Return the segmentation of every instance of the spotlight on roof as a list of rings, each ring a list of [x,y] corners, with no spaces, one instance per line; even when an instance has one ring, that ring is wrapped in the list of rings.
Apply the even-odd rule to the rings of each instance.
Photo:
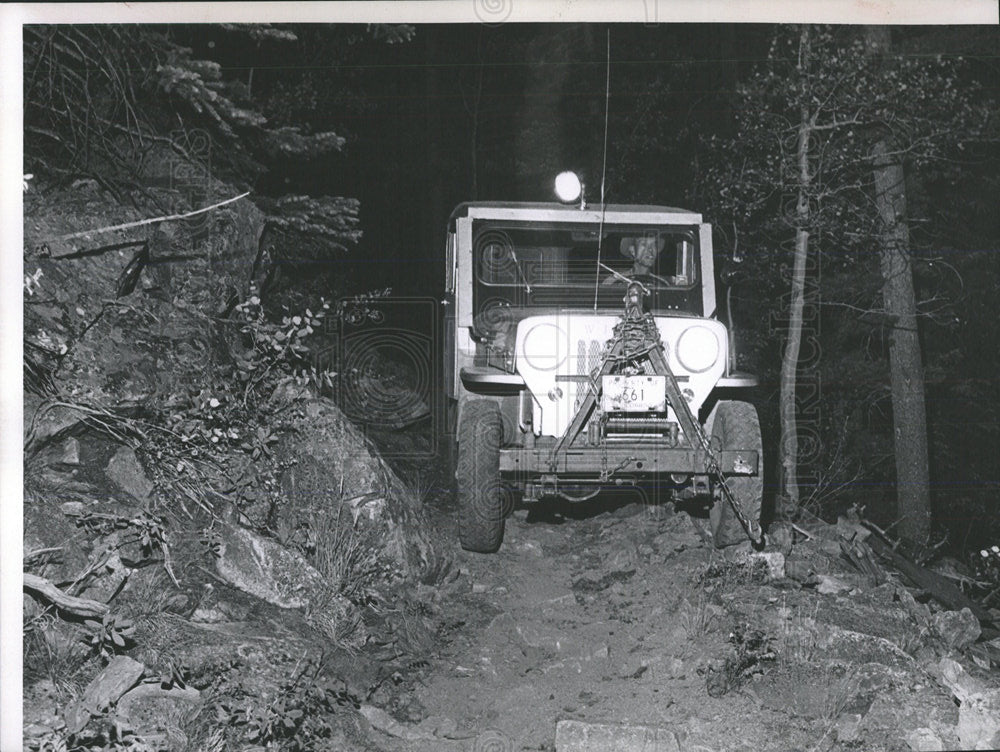
[[[560,201],[567,203],[572,203],[578,200],[582,200],[583,186],[579,177],[573,171],[564,171],[555,178],[555,192]]]

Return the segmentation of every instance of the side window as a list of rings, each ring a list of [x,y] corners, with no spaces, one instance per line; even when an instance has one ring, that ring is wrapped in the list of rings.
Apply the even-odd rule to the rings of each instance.
[[[676,259],[676,269],[674,273],[676,285],[687,285],[694,282],[694,244],[687,238],[677,241],[676,248],[677,248]]]
[[[449,233],[446,245],[445,264],[446,262],[446,283],[445,288],[447,293],[454,293],[456,281],[456,244],[457,242],[455,233]]]

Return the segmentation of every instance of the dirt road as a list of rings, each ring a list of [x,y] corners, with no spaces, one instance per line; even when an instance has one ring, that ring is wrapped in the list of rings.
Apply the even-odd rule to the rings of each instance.
[[[821,595],[786,578],[767,582],[713,548],[690,515],[633,504],[573,521],[519,511],[508,521],[504,545],[496,555],[460,554],[465,590],[445,603],[441,648],[413,686],[411,700],[424,719],[388,748],[419,750],[462,749],[481,751],[600,749],[758,750],[909,749],[903,736],[918,727],[955,724],[955,705],[927,679],[898,644],[911,633],[905,615],[880,605],[891,590]],[[580,726],[556,724],[566,720],[615,725],[615,730],[591,729],[591,742],[579,742]]]

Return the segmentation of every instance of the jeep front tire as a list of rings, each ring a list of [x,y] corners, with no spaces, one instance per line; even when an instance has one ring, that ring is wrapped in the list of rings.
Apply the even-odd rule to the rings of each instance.
[[[457,495],[459,510],[459,534],[462,547],[466,550],[483,553],[492,553],[498,550],[503,537],[504,525],[503,493],[500,483],[499,465],[502,425],[500,410],[496,402],[489,400],[474,400],[464,405],[458,428]]]
[[[726,478],[726,482],[747,518],[753,523],[759,525],[763,492],[762,463],[763,456],[761,433],[757,411],[752,404],[741,401],[719,401],[709,419],[709,423],[713,446],[724,450],[737,449],[757,451],[757,473],[753,475],[731,475]],[[723,548],[749,539],[747,535],[721,490],[717,487],[715,501],[710,514],[711,529],[716,547]]]

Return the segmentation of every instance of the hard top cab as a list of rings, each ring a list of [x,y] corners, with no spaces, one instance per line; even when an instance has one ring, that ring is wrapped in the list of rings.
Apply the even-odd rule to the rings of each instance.
[[[756,521],[760,506],[760,432],[755,409],[737,396],[757,381],[732,369],[728,328],[717,319],[711,229],[698,213],[669,207],[637,205],[571,206],[555,203],[476,202],[459,205],[450,217],[447,240],[445,369],[446,391],[452,400],[457,443],[457,486],[462,544],[469,550],[494,551],[502,541],[503,521],[517,500],[529,502],[554,494],[578,501],[609,485],[637,487],[652,502],[664,496],[713,498],[721,483],[738,493],[745,512]],[[713,505],[712,529],[720,546],[743,538],[738,525],[719,498]],[[715,465],[728,480],[712,479]]]

